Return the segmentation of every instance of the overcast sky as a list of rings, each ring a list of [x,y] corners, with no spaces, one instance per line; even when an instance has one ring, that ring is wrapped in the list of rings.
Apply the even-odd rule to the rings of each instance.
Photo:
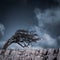
[[[39,47],[37,46],[42,47],[59,47],[59,43],[58,43],[60,39],[60,16],[59,18],[60,14],[60,4],[59,6],[60,2],[59,0],[8,0],[10,1],[6,0],[1,0],[0,3],[0,24],[1,22],[4,26],[5,28],[5,33],[2,39],[1,38],[0,46],[1,46],[3,42],[4,45],[4,41],[8,40],[15,32],[16,30],[21,29],[29,29],[29,27],[34,26],[34,27],[38,32],[39,30],[39,35],[37,31],[37,33],[40,37],[41,36],[46,40],[47,40],[49,39],[44,37],[49,37],[50,40],[47,42],[51,41],[49,42],[53,41],[53,43],[46,44],[46,42],[45,41],[41,42],[40,40],[40,42],[36,44],[34,42],[35,46]],[[41,28],[42,32],[40,30]],[[55,42],[56,44],[57,45],[54,44]],[[43,32],[45,33],[42,33]]]

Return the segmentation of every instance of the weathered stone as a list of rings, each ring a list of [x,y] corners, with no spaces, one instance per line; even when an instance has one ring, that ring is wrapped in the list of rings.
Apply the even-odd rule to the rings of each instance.
[[[5,54],[3,55],[0,54],[0,58],[0,60],[60,60],[60,49],[38,49],[40,50],[36,49],[31,49],[27,50],[6,50]],[[1,53],[2,50],[0,50],[0,53]]]

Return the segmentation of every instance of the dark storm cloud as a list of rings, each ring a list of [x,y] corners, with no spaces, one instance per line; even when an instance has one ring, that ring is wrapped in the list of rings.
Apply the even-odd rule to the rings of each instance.
[[[42,11],[38,8],[37,8],[33,11],[35,11],[36,16],[40,22],[38,22],[41,26],[41,24],[47,27],[45,28],[50,31],[52,31],[50,32],[56,36],[59,36],[60,34],[60,8],[56,8],[48,9],[44,10],[44,12],[40,12]]]
[[[39,44],[35,46],[37,46],[40,45],[38,46],[46,47],[46,46],[49,47],[51,46],[52,47],[56,44],[53,44],[57,42],[56,41],[57,37],[56,39],[52,37],[55,36],[59,37],[60,34],[59,29],[60,31],[59,25],[60,27],[60,19],[59,21],[60,17],[59,18],[60,14],[60,9],[55,7],[59,7],[60,1],[58,0],[8,0],[10,1],[6,0],[2,0],[0,3],[0,22],[2,22],[5,26],[6,30],[5,35],[3,39],[4,40],[6,40],[10,38],[14,33],[17,29],[24,28],[25,29],[26,28],[27,29],[31,26],[35,25],[36,26],[38,25],[44,28],[43,30],[42,28],[43,32],[45,28],[47,32],[48,33],[44,32],[46,33],[43,33],[39,31],[39,27],[36,27],[35,28],[37,31],[37,33],[41,33],[41,34],[40,37],[41,35],[44,39],[48,39],[47,40],[46,42],[50,44],[46,44],[45,41],[42,41],[38,43]],[[36,13],[36,15],[37,19],[33,18],[35,17],[33,10],[34,12],[35,8],[38,8],[38,12],[37,9],[35,13]],[[54,21],[50,19],[53,19],[55,16],[55,20]],[[42,21],[40,19],[41,17]],[[50,41],[51,39],[52,41],[53,42]],[[55,8],[57,9],[52,9]],[[42,11],[43,9],[43,13]],[[40,23],[41,21],[41,25]],[[1,43],[3,43],[2,41]],[[44,45],[45,43],[45,46]]]
[[[35,12],[36,15],[36,17],[38,21],[38,25],[36,29],[39,36],[42,36],[42,38],[43,40],[40,41],[38,44],[36,44],[36,46],[40,46],[46,48],[46,47],[51,47],[52,48],[52,47],[55,47],[56,48],[56,47],[60,47],[60,8],[57,8],[57,7],[56,8],[46,9],[43,12],[41,12],[41,9],[38,8],[35,8],[34,12]],[[38,45],[38,44],[40,44]],[[40,33],[40,34],[39,33]],[[47,42],[47,43],[46,43]]]
[[[12,0],[7,1],[9,0],[5,0],[1,2],[0,3],[0,22],[3,23],[6,29],[5,30],[5,34],[3,38],[1,39],[4,40],[4,44],[6,39],[6,42],[15,32],[16,30],[21,29],[27,29],[30,28],[28,27],[32,25],[36,25],[36,23],[37,21],[33,19],[33,12],[30,8],[26,8],[25,5],[24,1],[20,0],[16,0],[12,1]],[[2,41],[0,41],[1,43],[2,46]],[[28,5],[27,4],[27,6],[28,6]],[[0,47],[1,47],[1,46],[0,45]]]
[[[43,10],[49,8],[51,8],[59,6],[60,2],[59,4],[59,1],[55,0],[28,0],[28,2],[31,6],[36,7],[37,7]]]
[[[37,7],[38,7],[42,9],[54,7],[58,6],[60,2],[59,0],[1,0],[0,4],[2,8],[6,6],[11,6],[9,7],[17,6],[18,8],[18,6],[22,8],[22,6],[29,7],[27,6],[32,7],[34,7],[32,8]]]

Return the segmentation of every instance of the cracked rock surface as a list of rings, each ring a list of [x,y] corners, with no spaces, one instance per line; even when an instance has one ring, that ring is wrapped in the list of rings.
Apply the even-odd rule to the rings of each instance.
[[[2,50],[0,50],[0,60],[60,60],[60,49],[29,49],[25,50],[21,49],[23,50],[6,50],[6,51],[3,56],[1,53]]]

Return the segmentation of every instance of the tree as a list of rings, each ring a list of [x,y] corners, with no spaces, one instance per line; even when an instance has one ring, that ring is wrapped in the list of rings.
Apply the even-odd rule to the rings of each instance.
[[[5,51],[8,47],[9,46],[13,43],[17,43],[18,44],[22,47],[25,48],[23,47],[27,47],[33,42],[37,42],[35,41],[39,40],[38,35],[34,33],[34,31],[21,30],[17,30],[13,36],[7,41],[3,47],[3,50],[5,50],[0,53],[4,53]]]

